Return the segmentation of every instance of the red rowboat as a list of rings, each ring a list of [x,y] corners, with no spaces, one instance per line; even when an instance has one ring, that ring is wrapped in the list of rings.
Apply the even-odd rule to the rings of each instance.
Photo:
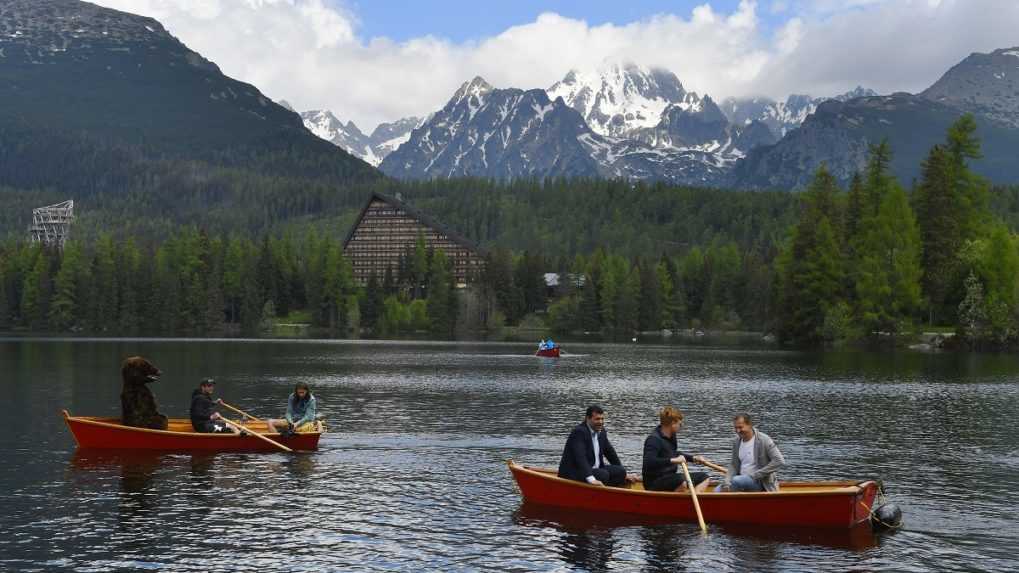
[[[544,357],[551,357],[556,358],[560,357],[560,347],[556,346],[556,347],[549,349],[544,349],[536,351],[535,356]]]
[[[849,528],[869,520],[878,488],[874,481],[850,482],[782,482],[780,492],[744,493],[716,493],[709,491],[697,494],[705,521],[711,523],[830,528]],[[557,477],[555,470],[524,467],[509,460],[508,464],[525,502],[587,510],[669,518],[682,521],[696,521],[696,515],[689,493],[645,491],[641,482],[622,488],[596,486]]]
[[[169,419],[167,431],[125,426],[121,424],[119,418],[87,417],[72,416],[64,409],[63,416],[77,444],[80,449],[156,450],[169,451],[192,451],[196,450],[240,452],[257,452],[280,451],[271,444],[251,435],[243,436],[231,433],[195,433],[189,419]],[[318,422],[318,431],[298,433],[287,437],[267,430],[264,422],[249,422],[244,425],[252,433],[258,433],[297,451],[316,451],[323,426]]]

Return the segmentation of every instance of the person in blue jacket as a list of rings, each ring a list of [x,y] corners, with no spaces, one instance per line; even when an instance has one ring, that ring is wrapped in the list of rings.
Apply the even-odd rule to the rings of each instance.
[[[317,404],[315,396],[311,392],[309,386],[301,381],[295,385],[294,392],[289,396],[285,420],[269,420],[268,423],[270,431],[280,429],[285,433],[296,432],[315,431],[316,425]]]

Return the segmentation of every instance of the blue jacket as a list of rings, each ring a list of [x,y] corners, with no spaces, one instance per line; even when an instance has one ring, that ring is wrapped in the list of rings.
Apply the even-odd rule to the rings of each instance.
[[[286,416],[286,420],[296,426],[300,426],[306,423],[315,421],[316,415],[316,400],[313,394],[309,393],[306,399],[302,400],[298,399],[295,393],[292,393],[288,399],[288,403]]]

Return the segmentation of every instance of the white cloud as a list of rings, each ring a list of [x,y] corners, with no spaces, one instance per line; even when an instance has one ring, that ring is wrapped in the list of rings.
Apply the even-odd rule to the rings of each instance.
[[[442,106],[461,83],[479,74],[498,87],[545,88],[573,68],[592,68],[607,59],[625,59],[673,70],[688,88],[720,98],[727,95],[761,94],[782,97],[789,93],[831,94],[862,84],[880,91],[921,90],[965,55],[1017,43],[1013,24],[1019,21],[1019,2],[1008,0],[778,0],[765,4],[781,20],[774,27],[761,24],[756,1],[745,0],[731,13],[718,12],[706,2],[687,14],[665,14],[634,22],[594,26],[550,12],[491,37],[460,44],[429,35],[403,42],[359,36],[356,13],[328,0],[92,0],[106,6],[155,17],[186,44],[218,64],[230,76],[255,84],[272,98],[289,100],[297,109],[326,108],[366,129],[381,121],[426,114]]]

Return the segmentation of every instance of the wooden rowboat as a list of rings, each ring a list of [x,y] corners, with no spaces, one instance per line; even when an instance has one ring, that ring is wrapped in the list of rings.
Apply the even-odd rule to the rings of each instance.
[[[697,494],[705,521],[709,523],[759,525],[793,527],[850,528],[869,520],[878,488],[874,481],[831,481],[827,482],[782,482],[780,492],[744,493],[707,491]],[[661,517],[682,521],[696,521],[696,515],[689,493],[645,491],[640,481],[625,487],[602,487],[557,477],[555,470],[526,467],[509,460],[508,465],[525,502],[593,511]]]
[[[535,356],[543,357],[547,357],[560,358],[560,346],[555,347],[550,349],[544,349],[536,351]]]
[[[189,419],[169,418],[167,431],[126,426],[122,425],[119,418],[71,416],[65,409],[63,415],[79,449],[155,450],[168,451],[194,451],[259,452],[280,451],[270,443],[251,435],[243,436],[231,433],[195,433]],[[317,431],[297,433],[287,437],[267,430],[264,421],[244,423],[249,432],[258,433],[297,451],[316,451],[322,431],[321,422],[317,422]]]

